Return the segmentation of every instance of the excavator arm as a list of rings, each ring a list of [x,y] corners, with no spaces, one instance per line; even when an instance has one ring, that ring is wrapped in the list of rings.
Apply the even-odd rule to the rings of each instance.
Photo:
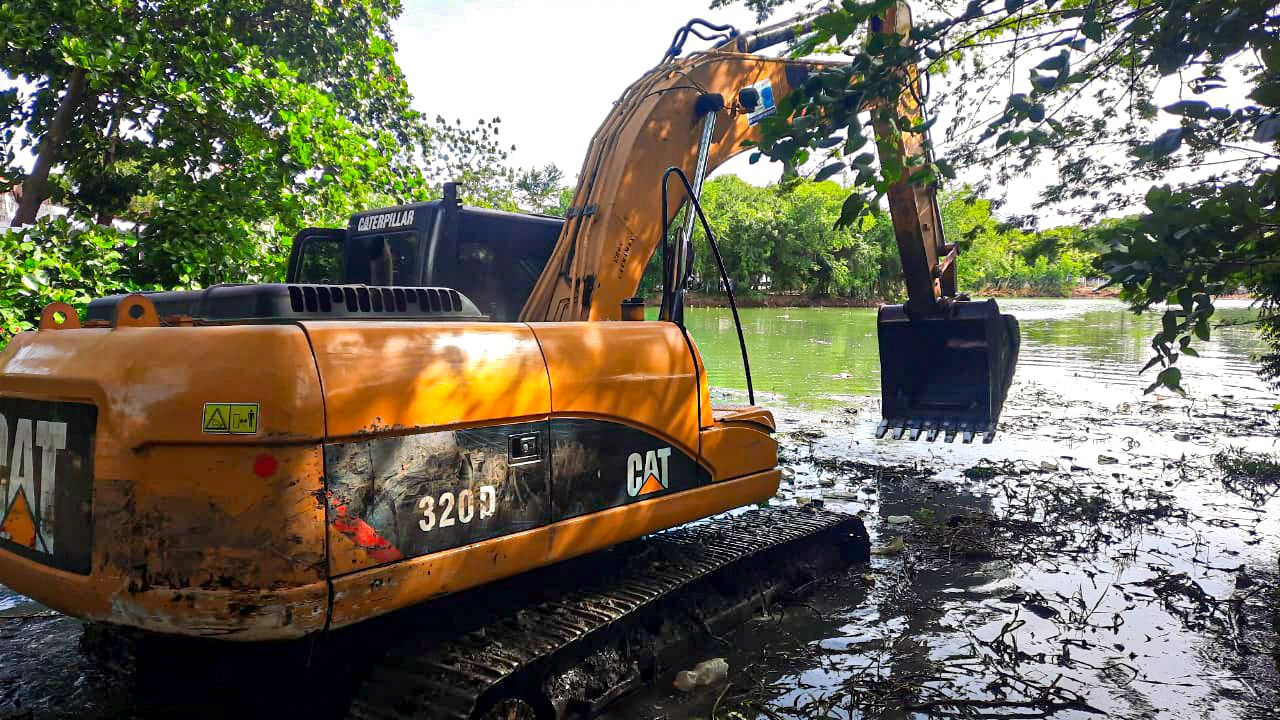
[[[758,122],[776,109],[774,98],[782,99],[817,67],[816,63],[748,54],[729,49],[716,49],[663,63],[629,87],[591,141],[561,236],[522,313],[522,321],[619,320],[622,301],[634,296],[646,265],[661,241],[662,228],[680,209],[679,203],[668,208],[669,218],[661,214],[660,181],[668,167],[684,168],[691,178],[699,161],[699,147],[705,148],[702,166],[705,174],[744,150],[743,141],[759,139]],[[753,110],[746,108],[737,95],[745,88],[754,88],[759,99]],[[708,145],[700,143],[708,112],[715,114]]]
[[[681,205],[664,203],[660,185],[668,168],[680,168],[691,180],[695,195],[707,174],[760,139],[759,121],[777,112],[779,103],[828,63],[763,56],[758,51],[792,40],[809,30],[808,18],[798,18],[742,36],[727,26],[694,21],[680,31],[663,61],[626,89],[592,139],[561,235],[521,314],[521,321],[621,320],[623,302],[636,295],[644,269]],[[907,163],[913,169],[887,193],[908,296],[906,304],[881,307],[878,322],[882,369],[882,421],[877,435],[954,439],[958,432],[968,442],[978,433],[991,440],[1016,361],[1019,337],[1016,319],[1000,315],[994,301],[970,302],[956,291],[956,247],[945,242],[935,185],[909,181],[922,165]],[[895,153],[898,159],[926,157],[925,135],[876,127],[878,151]],[[872,32],[910,33],[910,11],[901,2],[872,24]],[[703,29],[723,34],[715,48],[680,57],[683,41]],[[900,116],[918,120],[924,114],[914,92],[905,92],[898,100]],[[674,283],[687,274],[682,247],[675,260]],[[684,237],[688,237],[694,217],[689,212]]]

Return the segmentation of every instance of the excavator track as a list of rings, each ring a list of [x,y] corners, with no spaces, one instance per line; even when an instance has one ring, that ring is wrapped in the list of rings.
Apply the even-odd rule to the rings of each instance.
[[[353,720],[380,720],[406,717],[457,720],[486,717],[554,718],[591,716],[610,701],[660,672],[664,658],[688,650],[693,636],[716,637],[715,631],[737,624],[776,598],[836,569],[868,558],[869,542],[861,519],[820,509],[794,507],[761,509],[700,522],[608,550],[612,572],[595,563],[592,577],[570,590],[502,614],[478,629],[442,639],[438,632],[410,632],[373,663],[357,688],[347,716]]]

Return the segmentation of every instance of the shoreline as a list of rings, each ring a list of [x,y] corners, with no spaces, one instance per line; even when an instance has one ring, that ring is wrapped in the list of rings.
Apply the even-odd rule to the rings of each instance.
[[[859,299],[839,297],[812,297],[800,294],[769,294],[755,297],[736,297],[738,308],[873,308],[896,303],[892,300],[880,298],[874,299]],[[1074,287],[1068,295],[1048,295],[1025,291],[991,288],[986,288],[971,293],[974,297],[1002,299],[1089,300],[1109,299],[1120,300],[1120,288],[1108,287],[1099,292],[1089,286],[1081,285]],[[726,296],[689,292],[686,297],[686,308],[728,308],[728,302]],[[1213,300],[1255,300],[1252,296],[1245,294],[1218,295]],[[646,305],[656,307],[661,305],[661,295],[651,295],[646,298]]]
[[[802,308],[823,307],[846,308],[873,308],[888,304],[894,304],[894,300],[881,298],[865,299],[838,297],[813,297],[801,294],[778,293],[751,297],[736,297],[737,305],[741,308]],[[1116,299],[1119,295],[1118,288],[1107,288],[1101,292],[1095,292],[1093,288],[1084,285],[1074,287],[1069,295],[1048,295],[1004,289],[988,288],[971,293],[976,297],[989,298],[1047,299]],[[686,308],[725,308],[729,306],[726,296],[691,292],[686,295]],[[660,305],[660,295],[652,295],[646,298],[646,305]]]

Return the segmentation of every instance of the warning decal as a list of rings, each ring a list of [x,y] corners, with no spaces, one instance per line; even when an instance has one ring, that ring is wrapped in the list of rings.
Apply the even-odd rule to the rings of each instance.
[[[259,428],[260,418],[259,403],[205,403],[203,408],[202,431],[207,434],[256,434]]]

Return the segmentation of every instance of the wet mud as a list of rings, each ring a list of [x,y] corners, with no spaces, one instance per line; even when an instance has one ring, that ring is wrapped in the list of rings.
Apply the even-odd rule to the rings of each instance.
[[[1022,382],[1006,409],[1005,430],[993,445],[893,443],[868,439],[878,411],[873,401],[827,414],[783,413],[789,477],[777,503],[815,503],[864,515],[876,544],[871,564],[824,582],[807,603],[761,617],[731,636],[724,652],[732,667],[726,683],[683,694],[665,677],[611,712],[614,718],[746,718],[1181,718],[1266,719],[1280,717],[1276,624],[1280,609],[1280,472],[1231,461],[1279,451],[1280,416],[1262,397],[1148,398],[1123,402],[1070,398],[1037,384]]]

